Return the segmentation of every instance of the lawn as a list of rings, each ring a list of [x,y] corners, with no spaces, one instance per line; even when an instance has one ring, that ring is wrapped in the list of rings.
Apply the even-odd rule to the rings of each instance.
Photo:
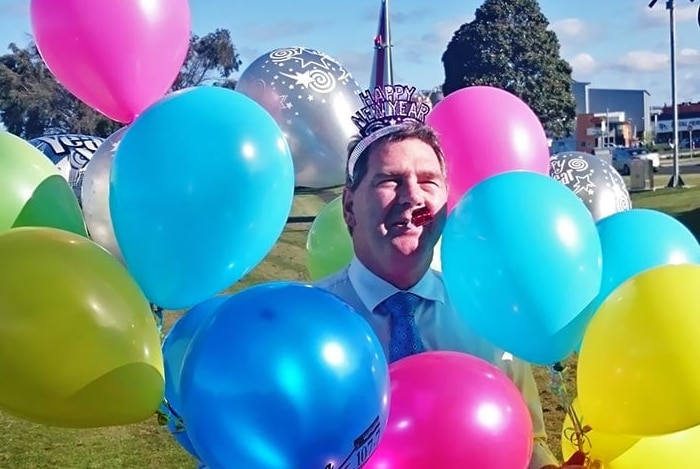
[[[97,469],[151,468],[156,469],[192,469],[196,464],[171,438],[166,430],[157,425],[155,418],[137,425],[94,430],[75,430],[51,428],[32,424],[0,414],[0,467],[16,469],[58,468]],[[231,290],[236,290],[252,284],[278,279],[303,280],[307,278],[305,267],[305,243],[308,224],[294,223],[289,225],[282,237],[263,263]],[[656,208],[678,217],[697,234],[700,233],[700,186],[686,189],[661,189],[656,191],[632,194],[634,207]],[[540,388],[551,447],[558,452],[563,412],[558,400],[548,388],[550,381],[549,370],[544,367],[536,367],[535,371]],[[337,192],[329,191],[319,195],[301,194],[296,197],[292,217],[314,216],[324,204],[336,196]],[[572,370],[569,374],[570,389],[574,388],[574,361],[569,362]],[[176,318],[176,312],[166,315],[166,328]]]

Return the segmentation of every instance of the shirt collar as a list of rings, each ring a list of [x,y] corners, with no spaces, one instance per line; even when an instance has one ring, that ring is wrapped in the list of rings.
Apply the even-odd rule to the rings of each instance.
[[[354,256],[348,268],[348,277],[357,294],[365,306],[370,311],[374,311],[375,308],[386,299],[401,290],[379,277],[368,269],[358,258]],[[429,269],[419,282],[407,291],[427,300],[436,301],[445,304],[445,296],[444,285],[438,273]]]

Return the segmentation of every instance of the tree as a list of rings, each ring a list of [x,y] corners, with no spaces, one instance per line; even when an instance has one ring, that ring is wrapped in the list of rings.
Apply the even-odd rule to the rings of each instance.
[[[56,81],[45,65],[34,44],[22,49],[13,43],[9,45],[11,53],[0,57],[0,115],[5,125],[10,132],[26,138],[31,138],[52,133],[65,133],[69,132],[107,135],[118,128],[118,124],[102,116],[77,99]]]
[[[201,38],[195,35],[191,37],[189,50],[184,64],[173,86],[174,90],[197,85],[210,84],[235,89],[236,81],[231,78],[232,73],[239,70],[241,63],[238,52],[232,42],[230,32],[225,29],[219,29]]]
[[[467,86],[482,85],[498,87],[508,91],[519,97],[531,107],[542,123],[548,135],[553,138],[563,136],[572,130],[576,112],[576,106],[572,91],[571,65],[560,57],[560,45],[556,34],[548,28],[549,22],[542,13],[537,0],[487,0],[476,10],[474,20],[461,26],[455,33],[442,57],[445,73],[444,96]]]
[[[12,42],[9,46],[10,53],[0,56],[0,118],[9,132],[26,139],[52,134],[75,133],[106,137],[118,129],[121,124],[111,120],[89,107],[58,83],[46,66],[35,45],[31,43],[23,49]],[[193,35],[185,62],[171,90],[206,84],[235,88],[236,82],[230,77],[241,65],[237,50],[233,44],[228,30],[219,29],[202,37]]]

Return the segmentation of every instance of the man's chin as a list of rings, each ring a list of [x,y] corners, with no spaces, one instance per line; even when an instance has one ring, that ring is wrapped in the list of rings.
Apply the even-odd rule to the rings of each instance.
[[[426,245],[421,242],[419,238],[412,238],[403,237],[399,238],[395,238],[392,243],[396,257],[403,257],[409,259],[417,259],[426,256],[428,252],[432,253],[432,247],[428,250]]]

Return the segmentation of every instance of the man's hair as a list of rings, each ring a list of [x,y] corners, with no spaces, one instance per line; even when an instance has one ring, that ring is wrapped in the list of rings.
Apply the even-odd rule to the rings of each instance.
[[[445,173],[445,162],[444,153],[440,144],[437,134],[433,128],[427,125],[412,121],[405,121],[396,131],[381,137],[372,143],[361,153],[356,162],[353,169],[353,174],[346,174],[346,188],[352,191],[356,189],[366,175],[368,170],[368,165],[369,155],[379,147],[387,143],[403,141],[409,139],[417,139],[429,145],[434,151],[439,162],[442,172]],[[359,133],[350,140],[347,151],[349,156],[362,139]]]

